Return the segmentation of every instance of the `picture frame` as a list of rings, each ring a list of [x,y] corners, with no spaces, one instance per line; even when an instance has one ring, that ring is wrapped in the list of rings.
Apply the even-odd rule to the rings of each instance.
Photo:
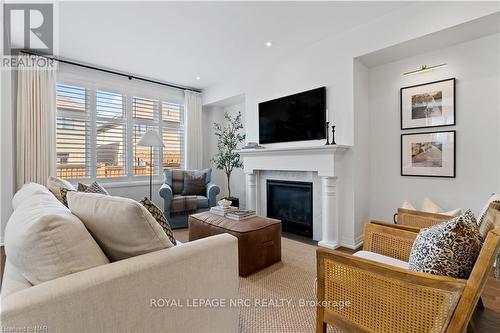
[[[441,177],[448,178],[456,178],[456,130],[449,131],[439,131],[419,133],[409,133],[401,134],[401,176]]]
[[[456,125],[455,90],[456,78],[452,78],[404,87],[400,89],[400,104],[401,130],[409,129],[430,128],[435,127],[452,126]]]

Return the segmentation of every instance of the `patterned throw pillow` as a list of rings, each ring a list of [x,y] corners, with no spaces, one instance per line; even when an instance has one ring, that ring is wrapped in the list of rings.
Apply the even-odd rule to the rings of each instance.
[[[485,239],[489,231],[500,227],[500,202],[494,200],[489,206],[482,219],[481,223],[479,223],[479,232],[482,238]]]
[[[183,190],[181,195],[185,196],[188,195],[196,195],[205,196],[206,194],[206,174],[202,174],[202,175],[197,177],[188,173],[184,173],[184,181]]]
[[[62,202],[67,208],[68,206],[67,197],[67,193],[71,191],[76,191],[71,189],[65,188],[60,188],[61,203]]]
[[[422,229],[417,236],[410,254],[409,263],[409,269],[415,271],[466,279],[470,274],[481,249],[483,241],[479,233],[475,218],[471,211],[467,210],[464,214],[426,229]]]
[[[172,243],[174,245],[176,245],[176,240],[173,235],[173,233],[170,226],[161,209],[155,205],[152,201],[145,197],[144,199],[139,202],[147,209],[162,228],[169,239]]]
[[[78,191],[81,192],[92,193],[96,193],[100,194],[109,195],[109,193],[100,185],[95,181],[92,184],[88,185],[80,183],[78,183]]]
[[[477,224],[481,227],[485,219],[491,204],[500,204],[500,194],[494,193],[493,193],[488,200],[486,204],[480,213],[477,222]]]

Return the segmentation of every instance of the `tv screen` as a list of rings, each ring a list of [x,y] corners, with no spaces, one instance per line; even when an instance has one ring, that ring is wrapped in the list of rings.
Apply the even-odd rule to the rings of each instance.
[[[326,88],[322,87],[316,89],[260,103],[259,104],[259,144],[284,142],[325,139],[326,103]]]

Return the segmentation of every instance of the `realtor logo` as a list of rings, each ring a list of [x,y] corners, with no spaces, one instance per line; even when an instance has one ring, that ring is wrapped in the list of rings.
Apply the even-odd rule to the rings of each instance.
[[[54,31],[53,26],[53,4],[33,4],[19,3],[17,4],[4,4],[4,55],[16,55],[21,50],[28,50],[38,53],[49,54],[53,54]]]

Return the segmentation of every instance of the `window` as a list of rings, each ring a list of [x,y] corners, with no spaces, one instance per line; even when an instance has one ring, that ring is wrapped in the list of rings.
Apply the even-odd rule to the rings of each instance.
[[[57,103],[56,130],[56,143],[57,159],[56,163],[57,175],[62,178],[86,178],[90,176],[90,156],[89,152],[90,144],[90,135],[88,101],[88,96],[85,88],[67,85],[58,85],[56,103]]]
[[[164,147],[153,147],[153,175],[160,175],[163,168],[182,168],[184,159],[184,119],[182,101],[173,101],[161,97],[155,98],[143,97],[125,89],[121,91],[110,89],[97,89],[91,84],[81,86],[57,83],[57,123],[56,142],[57,156],[56,163],[58,177],[73,179],[93,178],[118,179],[149,175],[151,156],[150,147],[142,147],[137,144],[148,129],[156,131],[163,137]]]

